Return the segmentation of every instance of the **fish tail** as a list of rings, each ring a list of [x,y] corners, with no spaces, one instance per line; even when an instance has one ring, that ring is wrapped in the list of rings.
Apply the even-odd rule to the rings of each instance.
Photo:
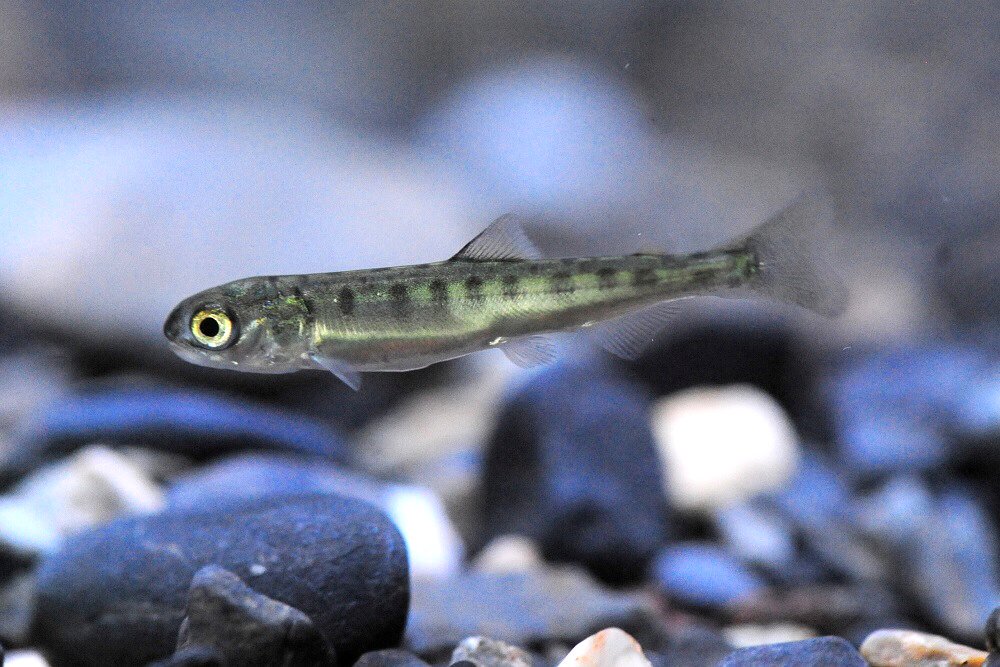
[[[796,304],[828,317],[834,317],[843,312],[849,299],[846,287],[833,268],[822,249],[824,228],[829,225],[830,209],[814,196],[803,196],[756,228],[740,244],[753,253],[757,260],[758,274],[750,288],[766,297]]]

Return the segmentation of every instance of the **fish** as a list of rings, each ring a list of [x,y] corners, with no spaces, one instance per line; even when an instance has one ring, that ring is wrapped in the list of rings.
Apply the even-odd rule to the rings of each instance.
[[[759,297],[787,302],[832,318],[844,310],[846,288],[823,258],[819,241],[820,209],[811,198],[797,200],[741,238],[705,251],[685,254],[647,252],[614,256],[543,258],[514,215],[501,216],[448,260],[416,265],[323,273],[242,278],[201,292],[181,301],[167,317],[163,331],[173,351],[185,360],[203,366],[261,373],[284,373],[304,369],[328,369],[354,390],[360,388],[361,372],[413,370],[487,349],[501,349],[513,363],[526,368],[553,362],[557,355],[552,333],[585,329],[596,343],[618,357],[634,359],[675,316],[681,299],[702,296],[733,298]]]

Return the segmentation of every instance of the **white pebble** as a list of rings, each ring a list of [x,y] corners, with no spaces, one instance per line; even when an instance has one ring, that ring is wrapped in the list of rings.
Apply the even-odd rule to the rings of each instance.
[[[617,628],[608,628],[597,633],[578,643],[560,663],[558,667],[650,667],[650,662],[645,656],[639,644],[632,636]]]
[[[727,505],[779,487],[793,474],[799,456],[795,431],[783,409],[769,394],[752,386],[735,385],[718,388],[696,388],[674,394],[660,400],[652,409],[652,428],[664,462],[667,491],[675,507],[687,510],[709,510]]]
[[[446,577],[459,572],[464,555],[464,545],[448,516],[443,503],[432,490],[415,486],[396,485],[388,488],[383,497],[382,505],[394,522],[402,535],[407,547],[411,575],[415,577]]]

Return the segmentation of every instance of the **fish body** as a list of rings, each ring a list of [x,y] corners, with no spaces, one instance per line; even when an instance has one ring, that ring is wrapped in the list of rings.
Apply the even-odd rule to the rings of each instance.
[[[359,372],[411,370],[481,350],[499,347],[515,362],[525,366],[550,360],[555,352],[543,334],[594,327],[610,350],[629,357],[663,324],[671,309],[662,305],[689,296],[756,292],[774,296],[772,269],[770,227],[786,233],[788,210],[743,240],[711,251],[684,255],[638,254],[626,256],[542,259],[512,218],[501,218],[448,261],[408,266],[329,273],[245,278],[200,293],[182,302],[171,314],[163,328],[175,351],[187,360],[203,365],[259,372],[288,372],[303,368],[327,368],[355,387]],[[794,300],[823,311],[814,301],[825,286],[808,284],[787,290]]]

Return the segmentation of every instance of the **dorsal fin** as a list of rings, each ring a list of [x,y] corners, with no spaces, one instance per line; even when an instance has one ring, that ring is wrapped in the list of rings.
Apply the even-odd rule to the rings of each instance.
[[[468,243],[455,255],[450,259],[462,261],[513,261],[527,259],[541,259],[541,254],[524,232],[517,218],[511,214],[507,214],[497,219]]]

